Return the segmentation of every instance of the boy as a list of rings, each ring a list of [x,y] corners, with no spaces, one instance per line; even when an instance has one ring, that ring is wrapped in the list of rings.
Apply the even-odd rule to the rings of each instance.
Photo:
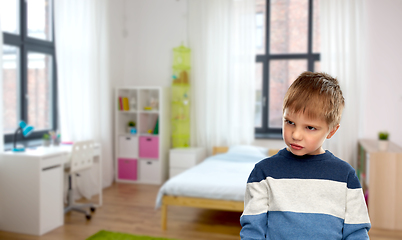
[[[285,96],[283,106],[283,137],[287,147],[281,150],[275,155],[256,164],[248,179],[245,200],[244,211],[240,219],[242,229],[240,233],[241,239],[304,239],[308,240],[317,239],[369,239],[368,232],[371,226],[360,183],[353,168],[348,164],[322,148],[323,142],[333,136],[339,127],[342,111],[344,107],[344,100],[338,81],[325,73],[303,72],[289,88]]]

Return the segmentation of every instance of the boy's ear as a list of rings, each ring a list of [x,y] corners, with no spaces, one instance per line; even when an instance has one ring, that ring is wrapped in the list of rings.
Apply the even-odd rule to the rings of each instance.
[[[333,128],[327,136],[326,138],[329,139],[334,135],[339,128],[340,126],[340,124],[338,124],[334,127]]]

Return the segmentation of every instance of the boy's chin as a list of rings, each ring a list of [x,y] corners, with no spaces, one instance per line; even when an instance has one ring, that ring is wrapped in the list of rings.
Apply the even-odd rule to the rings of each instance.
[[[307,154],[303,151],[301,150],[297,150],[290,148],[292,147],[287,147],[287,150],[291,152],[293,154],[297,156],[303,156]]]
[[[312,155],[318,155],[323,153],[321,149],[318,149],[312,152],[305,151],[307,150],[305,149],[297,150],[293,149],[290,147],[288,147],[287,150],[291,152],[293,154],[297,156]]]

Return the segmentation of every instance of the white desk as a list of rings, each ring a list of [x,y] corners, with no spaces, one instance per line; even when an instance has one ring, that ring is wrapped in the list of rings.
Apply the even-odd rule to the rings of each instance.
[[[34,150],[27,150],[21,153],[9,152],[0,152],[0,230],[35,235],[41,235],[54,229],[64,224],[64,200],[63,202],[64,190],[63,178],[64,172],[64,165],[69,163],[69,157],[72,147],[71,145],[62,145],[58,147],[40,147]],[[95,145],[94,157],[99,163],[99,201],[98,206],[102,206],[102,178],[101,149],[99,144]]]

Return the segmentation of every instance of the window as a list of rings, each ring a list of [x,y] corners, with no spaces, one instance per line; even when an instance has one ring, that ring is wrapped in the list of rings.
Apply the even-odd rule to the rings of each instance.
[[[0,11],[4,42],[3,50],[3,130],[5,143],[11,143],[20,120],[24,120],[28,124],[34,126],[35,130],[27,139],[40,139],[45,132],[57,129],[57,110],[56,112],[57,101],[55,65],[55,48],[53,30],[53,4],[52,0],[0,0],[2,7]]]
[[[255,132],[257,138],[279,138],[282,130],[282,102],[285,94],[288,88],[298,75],[304,71],[319,71],[320,66],[319,63],[320,36],[319,31],[319,0],[256,0],[256,94],[255,117]]]

